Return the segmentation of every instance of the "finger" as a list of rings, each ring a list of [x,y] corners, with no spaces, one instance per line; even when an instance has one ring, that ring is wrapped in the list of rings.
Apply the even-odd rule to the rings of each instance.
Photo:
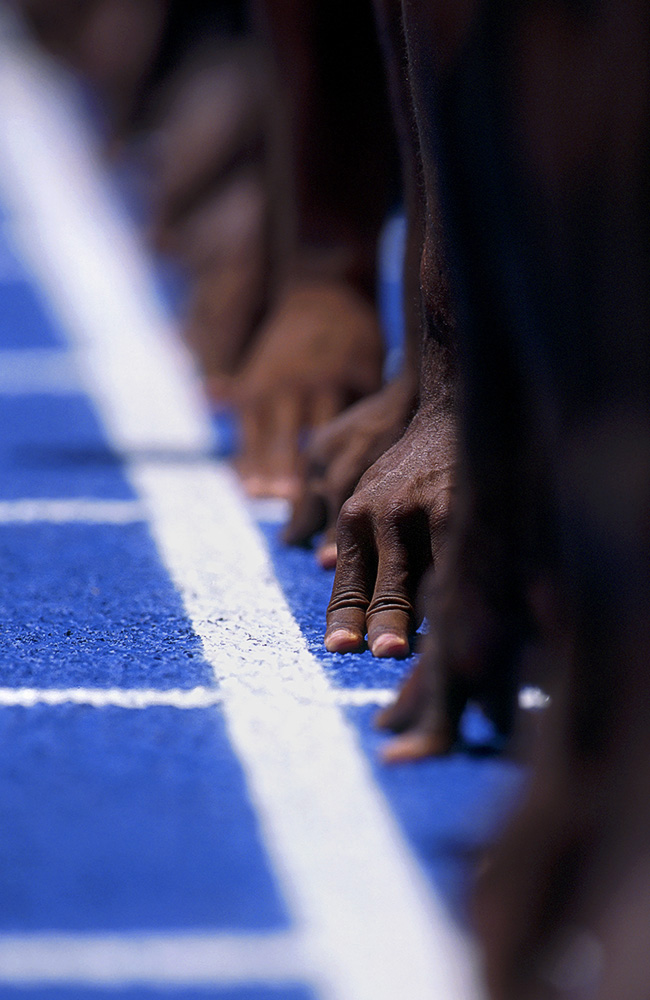
[[[393,528],[384,531],[379,543],[379,556],[376,583],[371,603],[367,610],[368,646],[375,657],[404,657],[410,654],[410,639],[415,620],[415,595],[416,591],[411,564],[411,554],[405,543],[402,532]]]
[[[323,539],[317,550],[316,555],[317,560],[320,566],[325,569],[335,569],[337,561],[336,525],[331,525],[326,531]]]
[[[411,730],[392,739],[381,749],[380,756],[383,763],[392,764],[411,762],[433,756],[439,756],[449,751],[451,744],[450,739],[443,734],[425,727]]]
[[[209,402],[213,408],[223,411],[232,409],[234,396],[234,389],[235,379],[230,375],[223,373],[211,373],[204,376],[204,388]]]
[[[241,433],[241,452],[234,463],[241,477],[245,490],[252,496],[261,496],[260,462],[261,456],[264,452],[266,437],[265,429],[267,424],[263,407],[255,403],[246,403],[239,409],[239,414]]]
[[[429,693],[428,687],[420,659],[404,682],[395,701],[376,715],[374,723],[377,728],[390,730],[395,733],[400,733],[413,726],[419,717],[422,707]]]
[[[375,573],[376,555],[373,535],[369,523],[363,518],[355,516],[344,508],[339,519],[337,534],[338,558],[331,599],[327,611],[325,646],[329,652],[351,652],[363,649],[366,630],[366,612],[371,596]]]
[[[451,498],[450,491],[446,491],[437,499],[437,503],[429,510],[428,521],[432,559],[435,566],[441,556],[447,542],[448,534],[450,502]]]
[[[342,394],[339,390],[333,389],[316,392],[310,404],[310,427],[315,428],[320,427],[335,418],[344,409],[344,402]]]
[[[326,508],[323,498],[307,484],[298,498],[293,505],[291,518],[283,533],[283,539],[286,544],[293,545],[306,545],[313,536],[324,527],[326,519]]]
[[[268,488],[273,496],[295,497],[299,488],[299,441],[301,428],[303,424],[303,401],[296,393],[285,393],[274,398],[271,413],[268,448],[263,458],[263,471],[267,478]]]
[[[350,498],[358,481],[349,477],[346,456],[332,461],[323,482],[322,493],[327,513],[324,537],[317,551],[316,556],[318,563],[325,569],[334,569],[337,562],[337,544],[336,539],[338,518],[344,503]]]
[[[429,658],[421,657],[404,684],[395,703],[379,713],[375,721],[376,727],[390,730],[399,735],[388,743],[381,751],[382,760],[387,763],[403,762],[444,753],[451,747],[453,740],[450,728],[443,720],[432,684],[431,665]]]

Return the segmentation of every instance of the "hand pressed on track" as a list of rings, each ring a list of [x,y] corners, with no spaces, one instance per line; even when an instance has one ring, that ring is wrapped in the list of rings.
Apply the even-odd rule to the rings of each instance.
[[[237,466],[246,488],[251,495],[296,497],[299,487],[300,453],[301,439],[306,432],[329,421],[348,405],[377,389],[380,385],[383,345],[375,309],[368,299],[345,282],[328,279],[295,281],[288,286],[266,325],[260,332],[236,390],[235,402],[241,418],[243,443]]]
[[[416,596],[424,573],[439,558],[445,539],[456,452],[456,428],[453,413],[421,408],[402,438],[366,472],[353,495],[342,508],[337,527],[337,565],[332,594],[327,614],[326,647],[331,652],[353,652],[363,648],[366,634],[371,652],[378,657],[404,657],[410,653],[410,639],[416,625]]]
[[[289,544],[304,545],[318,532],[324,530],[324,538],[317,552],[318,560],[324,568],[333,568],[336,563],[336,523],[343,503],[349,498],[363,474],[402,434],[416,403],[416,393],[412,377],[399,377],[366,399],[360,401],[312,434],[305,452],[299,495],[293,507],[291,520],[284,532],[284,540]]]

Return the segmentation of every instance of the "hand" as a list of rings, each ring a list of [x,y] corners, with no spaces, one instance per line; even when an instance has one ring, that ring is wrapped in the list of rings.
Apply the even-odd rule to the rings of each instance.
[[[366,472],[353,495],[342,508],[337,527],[337,566],[331,599],[327,613],[326,648],[334,653],[362,650],[367,632],[370,651],[377,657],[404,657],[410,653],[410,639],[416,624],[415,602],[419,585],[425,572],[440,556],[445,538],[456,456],[456,424],[453,412],[445,407],[429,409],[421,407],[403,437]]]
[[[524,599],[525,588],[521,580],[521,558],[478,517],[466,484],[455,502],[454,516],[448,540],[435,571],[429,570],[423,588],[423,605],[429,626],[417,664],[403,686],[395,703],[377,716],[377,725],[396,734],[382,752],[386,762],[400,762],[444,753],[457,743],[461,718],[469,700],[478,701],[503,737],[511,734],[516,704],[516,678],[523,650],[531,645],[531,624]]]
[[[360,401],[311,435],[305,454],[299,495],[294,505],[291,520],[284,533],[284,540],[289,544],[305,544],[315,533],[325,529],[324,540],[316,555],[323,568],[333,568],[336,563],[336,524],[342,504],[350,497],[363,473],[400,437],[416,404],[416,393],[412,378],[404,374],[368,398]]]
[[[449,584],[446,570],[449,565],[450,549],[448,544],[436,570],[429,568],[422,586],[421,600],[428,620],[429,629],[423,640],[417,663],[403,685],[395,702],[379,713],[375,721],[378,728],[390,730],[396,735],[382,750],[382,759],[387,763],[398,763],[439,755],[448,751],[456,740],[460,717],[466,700],[457,698],[448,674],[450,663],[446,629],[449,623],[445,621],[444,606],[441,595]]]
[[[242,421],[243,446],[237,465],[247,490],[253,495],[295,497],[299,488],[300,440],[304,433],[330,420],[352,402],[376,390],[380,386],[383,345],[375,309],[364,296],[346,283],[332,280],[306,280],[290,284],[257,340],[236,392],[236,402]]]

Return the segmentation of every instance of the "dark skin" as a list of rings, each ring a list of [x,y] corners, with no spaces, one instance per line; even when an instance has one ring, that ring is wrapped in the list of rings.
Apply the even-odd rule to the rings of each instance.
[[[331,4],[316,0],[308,5],[264,0],[251,4],[255,33],[242,31],[244,3],[173,2],[169,6],[169,36],[157,61],[154,94],[161,107],[151,143],[154,193],[151,233],[156,246],[181,258],[189,273],[190,293],[184,333],[202,369],[208,394],[215,404],[235,406],[241,418],[243,442],[239,465],[246,487],[256,494],[296,495],[301,465],[300,446],[307,432],[380,387],[383,346],[374,303],[374,262],[377,237],[388,199],[394,145],[370,0],[345,13],[346,32],[332,31]],[[400,429],[412,404],[411,390],[394,418]],[[70,0],[72,14],[93,4]],[[331,346],[326,362],[322,346],[327,339]],[[320,381],[314,400],[306,398]]]
[[[265,190],[255,170],[241,172],[223,191],[218,192],[197,216],[187,221],[181,238],[188,248],[186,259],[193,273],[187,310],[183,325],[183,337],[200,361],[206,393],[217,408],[231,404],[236,377],[253,344],[268,303],[268,257],[266,235],[267,216]]]
[[[424,232],[424,242],[414,239],[407,254],[405,275],[406,301],[413,308],[413,279],[419,279],[420,324],[415,311],[407,312],[407,325],[421,336],[419,406],[403,437],[364,474],[350,500],[342,508],[337,527],[337,569],[327,616],[326,649],[337,652],[353,652],[364,648],[366,633],[369,650],[376,656],[407,656],[411,650],[411,639],[419,618],[416,612],[417,592],[425,573],[440,556],[446,534],[457,447],[458,370],[455,331],[445,250],[441,232],[432,134],[418,118],[417,142],[413,127],[419,99],[417,87],[404,77],[402,24],[400,4],[383,3],[379,12],[385,27],[385,44],[392,67],[394,106],[398,120],[411,233]]]
[[[271,219],[266,145],[269,79],[258,45],[248,38],[227,41],[215,39],[208,49],[191,57],[169,82],[155,135],[153,177],[154,183],[152,236],[157,246],[181,259],[190,273],[190,293],[183,334],[200,363],[207,392],[214,405],[231,404],[235,377],[242,369],[269,304],[271,277]]]
[[[407,224],[403,277],[404,339],[404,366],[399,375],[366,400],[355,405],[309,438],[302,465],[299,493],[284,538],[290,544],[307,544],[317,532],[324,532],[317,551],[317,559],[324,568],[332,568],[337,564],[336,523],[343,504],[352,494],[364,473],[400,439],[418,406],[422,326],[422,316],[419,269],[423,238],[424,198],[416,126],[406,69],[406,51],[399,4],[391,0],[372,0],[385,67],[392,115],[398,142],[402,188]]]
[[[288,544],[306,545],[315,533],[322,531],[323,537],[317,550],[317,558],[323,569],[335,568],[337,559],[336,524],[342,505],[350,497],[364,472],[392,447],[405,428],[417,403],[418,393],[417,382],[408,366],[403,373],[374,394],[352,406],[311,435],[303,456],[304,471],[299,484],[299,495],[293,506],[292,517],[282,536]]]
[[[411,637],[417,624],[416,598],[424,573],[440,555],[445,538],[450,497],[453,486],[456,455],[456,370],[454,352],[435,344],[435,356],[427,358],[433,383],[431,395],[424,393],[417,412],[403,437],[366,472],[350,500],[343,507],[337,524],[337,567],[328,611],[325,644],[328,651],[349,652],[363,649],[367,632],[368,646],[375,657],[400,657],[409,655]]]
[[[550,1000],[557,997],[642,1000],[647,994],[647,861],[650,836],[644,789],[650,775],[648,743],[650,624],[650,523],[650,349],[650,231],[648,211],[650,112],[647,54],[650,37],[650,12],[641,2],[583,4],[523,2],[512,4],[405,4],[407,34],[419,52],[430,56],[418,114],[435,126],[446,232],[455,250],[455,285],[462,321],[458,326],[464,397],[458,489],[448,544],[426,603],[432,631],[415,674],[384,721],[403,733],[400,758],[444,750],[455,740],[459,715],[470,696],[483,702],[502,729],[508,729],[521,654],[527,651],[554,699],[541,725],[528,797],[485,865],[475,908],[491,1000]]]
[[[298,489],[299,447],[301,432],[325,424],[349,404],[371,392],[381,379],[380,334],[375,310],[367,298],[344,282],[319,279],[287,282],[284,294],[261,331],[236,392],[242,416],[245,447],[236,464],[250,495],[295,497]]]
[[[162,249],[176,250],[180,234],[187,219],[204,210],[206,201],[242,169],[262,163],[267,111],[266,106],[270,81],[260,46],[249,38],[222,39],[215,37],[195,52],[190,52],[182,64],[172,75],[161,92],[155,139],[156,164],[152,231],[156,244]]]
[[[347,30],[338,32],[336,9],[323,0],[310,3],[261,0],[256,4],[260,29],[272,55],[280,94],[275,116],[271,158],[272,202],[276,208],[273,253],[277,267],[274,300],[255,347],[236,387],[236,404],[242,420],[243,442],[238,466],[247,489],[257,495],[298,496],[302,466],[301,444],[307,432],[336,416],[358,399],[380,388],[383,348],[374,299],[374,264],[378,234],[388,201],[393,139],[385,95],[385,83],[368,0],[340,13]]]
[[[163,36],[170,6],[169,0],[18,0],[18,6],[36,37],[45,47],[86,77],[93,85],[102,98],[112,140],[120,139],[129,125],[143,86],[150,74]]]

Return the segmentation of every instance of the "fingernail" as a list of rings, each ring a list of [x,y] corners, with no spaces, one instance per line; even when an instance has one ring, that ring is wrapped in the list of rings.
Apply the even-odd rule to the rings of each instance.
[[[296,499],[298,492],[298,482],[295,477],[281,476],[271,478],[268,482],[267,487],[269,495],[292,501]]]
[[[243,477],[242,481],[244,489],[249,496],[255,499],[261,498],[265,496],[264,480],[259,475],[249,475]]]
[[[325,637],[325,647],[328,652],[338,652],[343,653],[357,651],[363,642],[363,638],[359,632],[344,628],[339,628],[334,631]]]
[[[415,761],[434,756],[439,756],[448,752],[452,742],[446,734],[413,729],[390,740],[380,751],[380,759],[387,764],[397,764],[411,761]]]
[[[370,647],[373,656],[380,658],[402,658],[410,654],[410,645],[408,639],[402,636],[387,632],[380,635],[373,641]]]
[[[412,732],[399,736],[387,743],[380,751],[381,760],[387,764],[396,764],[419,760],[434,755],[438,752],[429,736],[423,733]]]

